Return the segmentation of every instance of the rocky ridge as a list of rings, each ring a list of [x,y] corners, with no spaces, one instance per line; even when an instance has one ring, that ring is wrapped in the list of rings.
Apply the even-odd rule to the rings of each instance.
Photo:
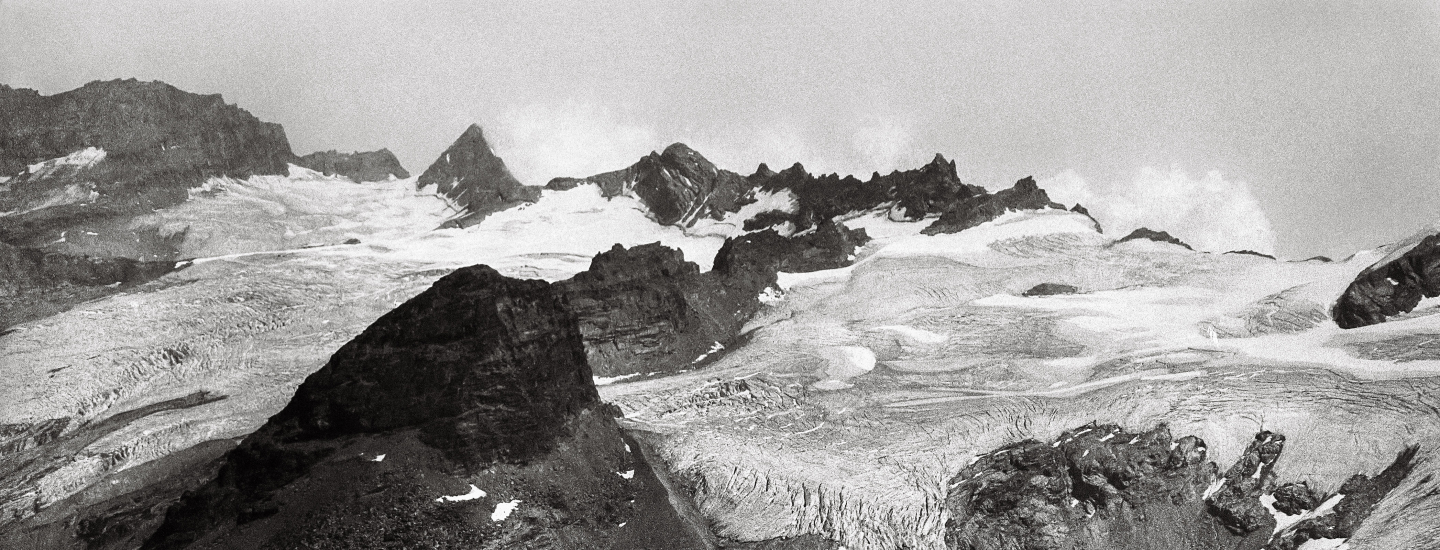
[[[390,178],[403,179],[411,175],[403,168],[394,154],[387,149],[382,149],[377,151],[342,153],[334,150],[317,152],[297,158],[294,164],[329,175],[342,176],[356,182],[382,181]]]
[[[294,156],[279,124],[265,123],[239,107],[225,103],[220,95],[192,94],[160,82],[140,82],[132,79],[93,82],[74,90],[47,96],[32,90],[0,86],[0,111],[7,114],[0,122],[0,175],[8,176],[7,193],[0,193],[0,220],[0,240],[16,246],[39,246],[57,239],[63,231],[109,218],[121,219],[185,201],[189,190],[213,176],[244,177],[257,174],[283,174]],[[42,169],[47,159],[65,159],[57,164],[84,167],[59,171]]]
[[[663,225],[691,226],[701,218],[720,219],[727,212],[736,212],[742,195],[751,187],[746,179],[735,173],[718,168],[701,154],[682,143],[674,143],[660,152],[652,152],[627,168],[583,178],[554,178],[545,186],[550,189],[563,190],[582,184],[591,184],[599,186],[604,196],[609,197],[632,193],[647,206],[657,222]]]

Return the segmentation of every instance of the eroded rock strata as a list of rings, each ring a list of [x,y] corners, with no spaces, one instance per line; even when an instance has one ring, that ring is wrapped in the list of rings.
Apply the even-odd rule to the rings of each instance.
[[[509,279],[482,265],[458,270],[380,319],[339,350],[325,367],[308,377],[289,404],[227,456],[214,481],[185,495],[146,544],[145,548],[300,548],[419,547],[678,548],[699,547],[699,534],[682,522],[643,474],[644,466],[599,400],[585,358],[579,327],[563,292],[546,282]],[[664,545],[646,542],[652,533],[663,533]]]
[[[294,164],[329,175],[339,175],[356,182],[381,181],[392,178],[403,179],[411,176],[402,166],[394,154],[387,149],[376,151],[341,153],[334,150],[313,153],[298,158]]]
[[[1426,237],[1395,259],[1368,267],[1358,275],[1338,299],[1331,312],[1332,317],[1340,328],[1354,328],[1383,322],[1389,317],[1412,311],[1423,298],[1440,296],[1440,234]]]
[[[1293,549],[1310,539],[1344,539],[1350,537],[1374,506],[1408,474],[1416,449],[1405,449],[1392,465],[1373,479],[1357,474],[1333,495],[1321,495],[1299,483],[1279,484],[1275,465],[1284,448],[1284,435],[1261,431],[1256,435],[1233,466],[1222,473],[1207,458],[1206,442],[1190,435],[1176,439],[1164,425],[1145,432],[1131,432],[1115,425],[1091,425],[1067,431],[1052,442],[1025,440],[982,456],[949,481],[946,506],[951,516],[946,528],[946,546],[956,549],[1026,548],[1031,549]]]

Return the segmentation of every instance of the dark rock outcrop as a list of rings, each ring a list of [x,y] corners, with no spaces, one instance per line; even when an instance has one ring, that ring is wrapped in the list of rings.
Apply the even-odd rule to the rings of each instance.
[[[700,273],[697,265],[685,260],[682,252],[654,243],[627,249],[619,245],[594,257],[590,269],[555,285],[566,294],[579,321],[589,363],[597,376],[675,372],[707,358],[718,357],[718,352],[733,344],[744,324],[760,308],[759,293],[776,282],[777,271],[803,272],[842,267],[852,263],[856,247],[867,241],[863,230],[848,230],[842,225],[826,221],[813,233],[785,238],[770,229],[727,240],[717,254],[712,272]]]
[[[1040,283],[1022,293],[1022,296],[1030,297],[1031,296],[1042,296],[1068,294],[1073,294],[1079,291],[1075,286],[1056,283]]]
[[[436,184],[438,191],[463,207],[466,214],[453,222],[462,227],[472,225],[492,213],[539,199],[541,188],[523,185],[513,177],[501,158],[495,155],[487,142],[479,125],[473,124],[416,180],[417,189]]]
[[[1190,250],[1194,250],[1191,246],[1172,236],[1164,231],[1156,231],[1141,227],[1133,231],[1129,234],[1116,241],[1116,244],[1139,239],[1144,239],[1181,246]]]
[[[851,176],[841,177],[835,174],[812,176],[798,163],[777,173],[762,163],[748,179],[757,189],[773,192],[787,190],[795,195],[799,204],[794,215],[773,218],[762,224],[747,225],[747,229],[760,229],[788,221],[793,222],[797,228],[804,229],[845,214],[873,209],[892,202],[890,217],[898,221],[914,221],[946,212],[967,200],[986,194],[983,188],[962,183],[956,173],[956,164],[937,154],[929,164],[913,170],[893,172],[887,175],[873,174],[867,182]]]
[[[297,165],[329,175],[339,175],[356,182],[382,181],[392,178],[404,179],[410,176],[393,153],[386,149],[376,151],[345,153],[341,153],[333,150],[313,153],[300,157],[295,161]]]
[[[738,275],[742,272],[761,274],[772,274],[776,272],[800,273],[844,267],[853,262],[856,249],[871,240],[863,229],[848,229],[844,225],[827,219],[821,222],[813,231],[784,238],[772,229],[749,233],[728,241],[717,255],[715,266],[716,271]]]
[[[1386,318],[1412,311],[1423,298],[1440,296],[1440,235],[1430,235],[1394,260],[1370,266],[1361,272],[1338,299],[1331,313],[1337,325],[1343,328],[1353,328],[1385,322]]]
[[[482,265],[458,270],[380,319],[337,352],[324,368],[307,378],[289,404],[227,456],[214,481],[185,495],[167,514],[164,524],[149,538],[145,548],[364,547],[409,547],[690,548],[700,544],[684,533],[666,499],[649,497],[642,458],[631,451],[593,386],[576,320],[561,289],[544,282],[509,279]],[[677,534],[657,545],[633,545],[639,530]],[[497,512],[508,502],[520,508],[506,516]],[[467,494],[473,496],[448,503],[439,496]]]
[[[1249,255],[1275,260],[1275,256],[1250,250],[1234,250],[1225,252],[1225,254],[1240,255]]]
[[[1133,433],[1113,425],[1092,425],[1065,432],[1051,444],[1027,439],[983,456],[952,478],[946,504],[952,519],[946,525],[946,545],[953,549],[1029,548],[1033,549],[1130,549],[1179,548],[1292,550],[1312,538],[1349,538],[1378,502],[1409,473],[1416,449],[1404,450],[1394,464],[1372,480],[1363,474],[1352,477],[1340,491],[1354,506],[1353,513],[1335,506],[1335,514],[1321,515],[1276,533],[1277,519],[1261,497],[1273,496],[1275,509],[1292,515],[1314,510],[1326,500],[1301,483],[1278,486],[1274,466],[1284,447],[1283,435],[1260,431],[1232,467],[1221,476],[1215,464],[1207,461],[1205,442],[1192,436],[1174,439],[1164,425],[1143,433]]]
[[[593,184],[599,186],[604,196],[609,197],[632,193],[645,203],[657,222],[663,225],[691,226],[701,218],[720,219],[726,213],[738,210],[741,197],[750,187],[750,183],[739,174],[718,168],[699,153],[682,143],[674,143],[658,153],[652,152],[630,167],[585,178],[556,178],[547,183],[547,188],[559,190],[571,189],[580,184]]]
[[[735,284],[717,272],[700,273],[697,265],[685,260],[682,252],[654,243],[627,249],[619,245],[593,258],[590,269],[556,285],[568,297],[584,338],[587,360],[597,376],[673,372],[688,367],[700,357],[712,355],[716,346],[730,345],[745,321],[758,308],[757,289]]]
[[[933,223],[921,232],[927,235],[954,233],[994,220],[1009,211],[1045,209],[1050,208],[1064,210],[1064,206],[1050,200],[1045,191],[1039,188],[1033,178],[1027,177],[1018,181],[1012,188],[999,191],[992,195],[980,195],[972,197],[948,209]]]
[[[140,82],[133,80],[96,81],[74,90],[44,97],[34,90],[0,87],[0,177],[10,177],[7,193],[0,193],[0,211],[20,212],[0,219],[0,240],[19,246],[38,246],[54,240],[59,233],[78,223],[105,218],[125,218],[185,201],[188,188],[200,185],[210,176],[246,177],[255,174],[284,174],[294,156],[280,125],[262,122],[237,106],[226,104],[220,95],[195,95],[160,82]],[[27,166],[74,153],[92,147],[104,150],[104,159],[82,170],[42,170],[32,173]],[[55,201],[57,196],[80,192],[86,195],[72,200]]]

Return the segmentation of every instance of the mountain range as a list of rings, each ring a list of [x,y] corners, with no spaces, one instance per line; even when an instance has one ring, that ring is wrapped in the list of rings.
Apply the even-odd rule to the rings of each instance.
[[[1440,441],[1440,307],[1440,228],[1341,260],[1287,261],[1252,252],[1202,253],[1158,227],[1112,236],[1080,205],[1059,205],[1029,176],[998,192],[962,182],[955,159],[863,178],[760,165],[744,176],[677,142],[612,171],[527,185],[515,178],[475,124],[415,177],[388,151],[295,155],[282,129],[223,101],[156,82],[101,81],[52,96],[0,86],[0,406],[0,548],[288,548],[1209,549],[1432,548],[1440,545],[1434,442]]]

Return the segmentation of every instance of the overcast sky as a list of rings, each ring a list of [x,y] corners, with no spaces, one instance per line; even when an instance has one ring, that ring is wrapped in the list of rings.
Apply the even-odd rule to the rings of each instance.
[[[814,170],[862,173],[917,166],[939,152],[957,160],[961,179],[996,189],[1032,174],[1061,201],[1084,201],[1113,232],[1149,224],[1211,249],[1252,248],[1288,257],[1339,256],[1400,238],[1440,218],[1440,2],[1137,2],[1097,8],[1100,2],[1051,3],[749,2],[433,2],[155,1],[0,1],[0,83],[56,94],[99,78],[162,80],[194,93],[220,93],[262,119],[282,123],[296,152],[390,148],[413,173],[421,171],[472,122],[480,122],[514,171],[527,184],[615,169],[673,141],[686,141],[722,166],[748,175],[761,160],[778,168],[799,161]]]

